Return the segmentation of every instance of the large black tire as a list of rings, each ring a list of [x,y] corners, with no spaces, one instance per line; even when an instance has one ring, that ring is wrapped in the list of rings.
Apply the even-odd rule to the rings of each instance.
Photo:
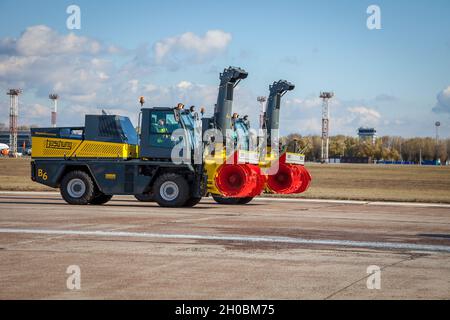
[[[217,204],[228,205],[238,205],[241,198],[229,198],[216,195],[212,195],[213,198],[215,202],[219,203]]]
[[[241,205],[243,205],[247,204],[253,200],[253,197],[246,197],[244,198],[239,198],[239,202],[237,202]]]
[[[244,205],[248,203],[253,200],[253,197],[237,198],[229,198],[216,195],[212,195],[213,199],[219,204],[226,205]]]
[[[60,191],[63,198],[67,203],[75,205],[87,205],[94,198],[95,192],[95,186],[93,181],[89,175],[85,172],[76,170],[78,171],[72,171],[66,174],[63,178],[60,185]]]
[[[198,204],[201,200],[203,198],[192,197],[188,199],[183,206],[184,207],[193,207]]]
[[[134,195],[137,200],[143,202],[153,202],[155,201],[152,194],[136,194],[138,195]]]
[[[100,192],[99,191],[89,203],[92,205],[102,205],[106,203],[112,199],[113,195],[107,195],[103,193]]]
[[[154,199],[160,206],[165,207],[182,207],[187,201],[190,197],[190,189],[188,184],[186,180],[183,176],[173,173],[165,173],[158,177],[155,182],[153,186],[153,191]]]

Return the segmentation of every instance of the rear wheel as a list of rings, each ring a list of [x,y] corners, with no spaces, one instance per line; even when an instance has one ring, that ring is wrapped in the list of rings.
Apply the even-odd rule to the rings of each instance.
[[[190,198],[189,198],[183,206],[184,207],[193,207],[198,204],[201,200],[203,198],[192,197]]]
[[[136,194],[138,195],[134,195],[137,200],[143,202],[154,202],[154,199],[152,194]]]
[[[98,192],[94,198],[89,202],[92,205],[102,205],[106,203],[112,199],[113,195],[107,195],[103,193],[99,192]]]
[[[71,171],[64,176],[61,182],[60,189],[61,194],[63,198],[67,203],[75,205],[87,205],[94,197],[95,192],[95,188],[94,183],[91,178],[88,174],[82,171]]]
[[[237,198],[230,198],[214,195],[212,195],[213,199],[219,204],[228,205],[244,205],[248,203],[253,200],[253,197]]]
[[[182,207],[186,203],[189,198],[190,191],[189,186],[186,180],[183,176],[177,174],[171,173],[167,173],[158,177],[153,187],[153,191],[154,199],[160,206],[165,207]]]
[[[241,198],[231,198],[223,197],[216,195],[212,195],[213,198],[215,202],[219,203],[217,204],[230,205],[238,205]]]
[[[253,200],[253,197],[246,197],[244,198],[240,198],[239,200],[239,204],[243,205],[246,204],[247,204]]]

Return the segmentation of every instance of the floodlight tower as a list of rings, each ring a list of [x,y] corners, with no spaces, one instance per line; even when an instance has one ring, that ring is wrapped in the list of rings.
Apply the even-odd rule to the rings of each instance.
[[[267,99],[265,96],[259,96],[258,95],[257,100],[260,104],[260,117],[259,121],[260,129],[264,128],[263,127],[264,121],[265,107],[265,103]]]
[[[9,140],[10,146],[10,153],[13,157],[17,155],[17,129],[18,107],[19,103],[18,96],[22,93],[22,89],[10,89],[7,93],[10,97],[10,118],[9,116],[10,122],[9,124],[10,126],[9,130],[10,134]]]
[[[438,144],[439,140],[439,128],[441,125],[442,124],[438,121],[435,122],[436,134],[436,144]]]
[[[329,116],[330,118],[329,109],[329,100],[334,96],[334,92],[321,92],[319,97],[323,100],[322,107],[322,133],[321,156],[321,163],[328,163],[329,159]]]
[[[436,121],[435,124],[436,133],[435,150],[435,154],[437,160],[439,157],[439,128],[441,125],[440,121]]]
[[[57,113],[57,102],[59,97],[58,94],[54,94],[54,93],[49,95],[49,99],[53,101],[54,107],[53,105],[53,110],[51,113],[51,125],[52,127],[56,127]]]

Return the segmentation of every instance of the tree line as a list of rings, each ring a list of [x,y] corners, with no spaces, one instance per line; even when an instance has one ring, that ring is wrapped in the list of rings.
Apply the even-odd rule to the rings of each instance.
[[[421,160],[423,161],[430,160],[434,161],[439,160],[443,163],[450,159],[450,139],[443,139],[437,140],[429,137],[423,138],[406,138],[394,136],[387,136],[377,137],[374,142],[370,139],[360,139],[356,137],[339,135],[330,137],[329,146],[329,158],[354,157],[365,157],[375,160],[400,161],[408,161],[417,163]],[[303,150],[308,161],[320,161],[321,157],[321,136],[302,136],[298,134],[291,134],[282,139],[288,146],[297,145],[299,149]]]

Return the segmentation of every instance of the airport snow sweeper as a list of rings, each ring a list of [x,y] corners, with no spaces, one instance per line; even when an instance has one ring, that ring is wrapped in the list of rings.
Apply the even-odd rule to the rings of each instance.
[[[203,137],[205,130],[214,128],[224,132],[228,129],[236,129],[239,122],[244,133],[245,128],[241,119],[232,119],[233,92],[238,83],[249,75],[240,68],[230,67],[220,74],[220,83],[218,97],[213,117],[200,119],[198,114],[181,108],[166,108],[162,107],[142,108],[139,117],[140,134],[138,135],[129,118],[116,115],[85,115],[85,127],[32,128],[32,148],[31,177],[33,181],[55,188],[59,188],[63,199],[70,204],[84,205],[88,204],[99,205],[106,203],[115,195],[134,195],[139,201],[156,201],[160,206],[171,207],[186,207],[195,206],[206,194],[211,194],[217,203],[230,204],[246,204],[265,190],[280,193],[293,193],[300,190],[296,176],[292,171],[299,175],[299,170],[294,169],[284,170],[276,181],[282,180],[290,191],[278,190],[270,185],[271,176],[267,177],[261,169],[270,167],[276,159],[269,153],[265,155],[257,154],[249,157],[249,151],[244,148],[239,148],[229,155],[224,147],[215,149],[218,141],[211,140],[205,144]],[[181,152],[182,159],[189,159],[180,163],[173,163],[173,148],[181,142],[185,145]],[[203,149],[213,149],[212,153],[202,154],[200,163],[196,162],[194,153],[199,140]],[[286,152],[280,156],[280,163],[289,168],[297,165],[286,165]],[[269,97],[269,106],[279,109],[280,100],[275,93],[275,102],[271,106]],[[279,112],[272,117],[270,111],[266,119],[275,119],[278,123]],[[179,132],[177,139],[172,135],[175,131]],[[224,136],[224,140],[222,146],[227,144]],[[240,159],[245,154],[245,160]]]

